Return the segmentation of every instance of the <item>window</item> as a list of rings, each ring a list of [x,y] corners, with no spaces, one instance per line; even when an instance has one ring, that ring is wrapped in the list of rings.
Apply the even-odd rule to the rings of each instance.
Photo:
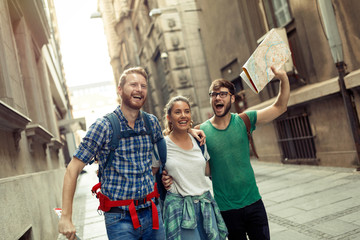
[[[264,6],[269,27],[269,28],[282,27],[286,25],[290,22],[291,22],[292,18],[287,0],[263,0]]]
[[[302,86],[307,83],[308,76],[303,54],[303,50],[305,47],[301,45],[305,43],[300,42],[296,27],[295,22],[291,13],[290,9],[289,0],[262,0],[263,6],[265,12],[266,18],[266,23],[269,29],[276,28],[282,28],[286,29],[286,34],[288,39],[290,50],[292,54],[291,57],[293,65],[293,70],[288,72],[291,88],[293,90]],[[278,86],[275,84],[269,84],[269,88],[268,93],[269,97],[273,97],[277,95],[276,94]]]
[[[137,39],[139,45],[141,45],[142,41],[141,33],[138,23],[135,28],[136,35]]]
[[[150,22],[151,22],[151,18],[149,14],[150,13],[150,9],[149,2],[148,0],[144,0],[143,5],[144,3],[145,11],[145,16],[147,16],[147,18],[149,21]]]
[[[248,107],[245,93],[241,77],[239,75],[239,77],[232,81],[230,81],[234,84],[236,93],[235,96],[235,102],[234,104],[236,112],[239,113],[244,112],[247,108]]]
[[[309,163],[317,163],[316,150],[313,136],[308,115],[305,110],[301,113],[293,114],[291,112],[287,113],[285,117],[276,120],[276,124],[278,135],[279,141],[283,154],[283,163],[300,163],[304,162]]]
[[[168,85],[166,79],[165,72],[165,67],[163,61],[160,56],[160,52],[158,52],[154,60],[156,68],[157,80],[157,88],[161,91],[161,95],[163,104],[164,107],[170,97],[170,95]]]
[[[240,75],[239,77],[231,81],[233,84],[234,84],[236,93],[238,93],[243,90],[244,90],[243,84],[242,83]]]
[[[122,42],[120,46],[120,57],[121,67],[124,68],[129,64],[129,62],[127,53],[126,46],[125,42]]]
[[[21,240],[32,240],[33,238],[32,228],[30,226],[28,230],[27,228],[27,231],[18,239]]]

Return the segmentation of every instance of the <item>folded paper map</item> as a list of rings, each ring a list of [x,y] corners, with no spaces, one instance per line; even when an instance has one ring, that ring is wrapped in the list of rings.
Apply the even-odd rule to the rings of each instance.
[[[243,71],[240,75],[241,77],[254,92],[258,94],[273,78],[274,74],[271,69],[271,66],[274,66],[277,70],[281,68],[289,58],[291,54],[290,50],[287,43],[282,39],[275,29],[271,29],[268,33],[242,68]]]

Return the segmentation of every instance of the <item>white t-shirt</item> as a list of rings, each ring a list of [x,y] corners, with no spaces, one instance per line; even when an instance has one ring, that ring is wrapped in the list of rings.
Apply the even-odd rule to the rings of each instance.
[[[190,150],[185,150],[176,145],[167,135],[165,138],[167,146],[167,159],[165,167],[168,173],[173,179],[173,183],[171,186],[170,192],[179,194],[183,196],[192,196],[201,195],[211,189],[211,183],[208,177],[205,176],[205,171],[206,163],[210,158],[205,144],[205,150],[203,156],[202,152],[195,139],[189,134],[193,144],[193,148]]]

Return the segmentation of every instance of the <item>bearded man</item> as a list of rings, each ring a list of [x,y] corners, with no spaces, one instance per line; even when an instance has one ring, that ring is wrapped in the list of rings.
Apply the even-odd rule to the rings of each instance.
[[[235,89],[232,83],[223,79],[219,79],[212,82],[209,93],[210,97],[210,101],[214,114],[214,116],[199,126],[205,132],[208,151],[211,157],[210,162],[209,160],[215,199],[218,205],[229,232],[228,239],[247,239],[246,234],[250,240],[256,239],[261,240],[270,239],[267,215],[255,180],[255,176],[250,161],[250,153],[249,144],[246,126],[239,114],[230,112],[231,104],[235,102]],[[273,67],[272,70],[280,81],[280,89],[276,101],[270,106],[260,110],[246,111],[245,114],[249,117],[251,125],[251,132],[255,129],[256,125],[269,122],[275,119],[287,110],[287,105],[290,93],[289,81],[286,73],[282,70],[277,71]]]

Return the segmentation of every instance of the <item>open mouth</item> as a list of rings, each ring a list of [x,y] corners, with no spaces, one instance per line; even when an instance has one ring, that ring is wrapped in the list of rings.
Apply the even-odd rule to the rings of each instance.
[[[138,100],[140,100],[144,98],[140,95],[135,95],[132,97]]]
[[[222,103],[217,103],[216,102],[215,107],[217,110],[221,110],[224,106],[224,104]]]
[[[181,125],[187,125],[188,121],[184,120],[182,121],[177,122]]]

